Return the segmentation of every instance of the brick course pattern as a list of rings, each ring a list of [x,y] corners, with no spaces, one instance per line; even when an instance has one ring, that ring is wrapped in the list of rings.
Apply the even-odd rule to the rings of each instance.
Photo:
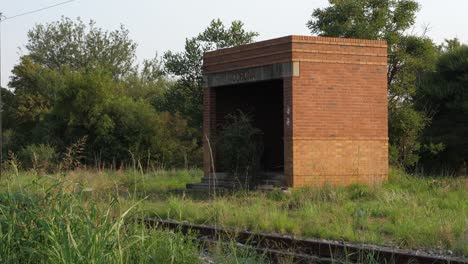
[[[354,183],[376,184],[385,180],[388,175],[387,70],[387,46],[385,41],[301,36],[289,36],[205,53],[203,69],[204,75],[223,72],[229,72],[287,62],[299,63],[299,75],[283,78],[284,148],[284,172],[288,183],[292,188],[308,185],[348,185]],[[213,140],[216,134],[216,95],[214,87],[204,87],[204,167],[205,175],[209,175],[212,171],[210,150],[206,138]]]

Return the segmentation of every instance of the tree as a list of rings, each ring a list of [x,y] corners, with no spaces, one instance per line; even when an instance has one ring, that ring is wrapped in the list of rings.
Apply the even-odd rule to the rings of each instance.
[[[0,86],[1,91],[2,101],[2,110],[1,114],[2,122],[2,128],[6,130],[13,128],[15,126],[14,115],[14,107],[16,103],[16,97],[14,93],[13,93],[8,89],[1,87]]]
[[[186,40],[184,52],[174,53],[169,51],[164,54],[164,66],[167,73],[177,77],[177,83],[168,90],[166,94],[165,102],[155,102],[163,109],[174,113],[178,112],[189,121],[190,125],[198,130],[202,128],[202,114],[203,96],[202,85],[203,81],[202,76],[203,53],[211,50],[236,46],[253,42],[258,33],[244,30],[244,24],[240,21],[233,21],[228,29],[221,21],[218,19],[211,21],[210,25],[202,32],[197,36]]]
[[[163,96],[163,91],[172,84],[165,76],[160,61],[156,58],[142,61],[141,70],[134,63],[135,44],[128,37],[128,31],[122,28],[112,32],[104,31],[95,27],[92,21],[87,28],[79,19],[76,23],[66,17],[59,21],[45,25],[39,25],[29,32],[28,48],[29,54],[22,56],[19,64],[14,67],[13,74],[9,85],[13,88],[11,107],[13,115],[12,128],[13,132],[8,149],[18,153],[22,150],[37,150],[45,146],[49,146],[63,155],[67,147],[85,137],[87,138],[85,157],[87,162],[92,163],[97,161],[118,166],[122,163],[130,163],[132,159],[145,160],[145,164],[176,167],[199,165],[199,147],[196,140],[191,137],[191,130],[184,119],[178,115],[156,110],[150,103]]]
[[[66,146],[84,136],[88,137],[87,157],[109,164],[110,162],[127,163],[133,154],[136,159],[141,159],[151,153],[154,158],[158,158],[164,150],[165,143],[172,139],[162,137],[163,129],[169,129],[162,125],[161,116],[146,102],[142,100],[135,100],[119,92],[121,83],[115,81],[103,70],[98,70],[91,72],[70,72],[65,75],[66,88],[60,91],[58,98],[48,118],[54,125],[52,132],[54,138],[62,138],[66,140],[61,146]]]
[[[59,21],[44,25],[40,24],[36,26],[28,32],[28,41],[26,48],[32,61],[40,65],[46,66],[52,69],[58,69],[67,66],[73,70],[84,69],[94,70],[98,65],[109,71],[114,78],[121,77],[130,72],[133,68],[135,57],[136,44],[129,37],[129,31],[122,26],[118,30],[110,31],[105,31],[95,26],[95,22],[91,21],[86,25],[78,18],[76,22],[68,18],[63,18]]]
[[[388,45],[388,86],[390,155],[392,164],[408,167],[413,167],[418,160],[420,134],[428,120],[424,112],[414,109],[415,94],[418,81],[423,72],[433,70],[438,53],[437,49],[432,41],[424,36],[416,36],[407,34],[408,29],[415,24],[416,13],[419,9],[419,4],[413,0],[329,0],[330,6],[322,9],[315,9],[312,14],[312,19],[306,23],[312,33],[323,36],[336,37],[375,39],[386,40]]]
[[[414,0],[329,0],[330,6],[323,9],[316,8],[312,14],[312,19],[307,22],[307,25],[312,32],[320,35],[327,36],[350,38],[377,39],[384,39],[388,41],[389,46],[399,43],[400,37],[404,35],[405,31],[413,25],[420,5]]]
[[[464,173],[466,176],[466,169],[468,161],[468,61],[468,46],[462,45],[457,41],[450,40],[446,42],[448,47],[438,60],[436,70],[425,75],[418,89],[418,95],[421,99],[418,105],[419,108],[428,109],[432,114],[432,119],[430,124],[424,131],[424,141],[425,147],[423,155],[423,163],[426,169],[437,171]]]
[[[389,60],[388,82],[389,91],[388,95],[389,117],[389,138],[390,162],[394,165],[401,166],[407,168],[415,168],[419,160],[420,155],[422,131],[430,121],[429,113],[422,109],[415,108],[415,104],[419,99],[416,93],[419,82],[424,73],[434,69],[438,52],[435,46],[431,40],[424,37],[409,36],[401,37],[400,49],[391,54]]]
[[[136,45],[128,36],[129,32],[122,26],[117,30],[109,32],[95,26],[94,22],[90,21],[88,25],[84,24],[79,18],[75,21],[63,17],[61,20],[43,25],[39,24],[28,32],[28,41],[26,47],[28,54],[21,57],[20,64],[15,66],[10,84],[15,90],[17,97],[17,110],[18,120],[20,124],[34,121],[49,110],[55,99],[59,86],[63,86],[63,79],[58,76],[69,70],[76,71],[93,71],[98,69],[107,71],[114,78],[124,79],[123,77],[138,75],[137,69],[134,65]],[[142,78],[155,80],[163,75],[157,60],[144,60]]]
[[[154,58],[149,60],[143,60],[140,70],[138,66],[134,68],[136,69],[126,76],[122,81],[125,88],[124,91],[125,94],[135,99],[143,99],[148,102],[151,103],[163,97],[163,92],[174,82],[167,79],[163,71],[161,61],[158,59],[157,54]]]
[[[451,39],[445,39],[444,43],[442,43],[439,47],[439,49],[443,52],[451,51],[460,47],[463,46],[463,45],[458,38],[455,38]]]
[[[30,146],[45,144],[53,147],[63,153],[66,148],[81,138],[86,137],[87,141],[85,157],[89,163],[96,162],[100,164],[113,164],[117,167],[121,164],[128,164],[132,158],[161,166],[181,167],[199,162],[192,155],[198,149],[195,141],[189,137],[186,121],[175,115],[157,112],[148,101],[141,97],[129,95],[127,89],[128,83],[120,80],[115,80],[109,72],[104,69],[97,68],[93,71],[82,70],[78,71],[65,68],[59,72],[33,63],[32,68],[28,75],[15,76],[18,81],[14,83],[19,89],[19,98],[31,98],[35,105],[24,105],[25,112],[20,108],[16,108],[16,119],[23,121],[16,126],[17,149],[26,149]],[[53,99],[49,100],[45,91],[53,91]],[[27,112],[29,108],[38,110],[35,112]],[[48,103],[41,106],[42,99]],[[48,82],[40,82],[44,77]],[[61,85],[51,85],[56,83]]]
[[[2,149],[1,150],[4,158],[7,151],[3,151],[10,148],[14,143],[12,139],[13,128],[15,127],[15,112],[16,98],[15,94],[8,89],[4,88],[0,86],[1,92],[1,97],[2,109],[1,113],[2,125],[2,134],[1,132],[2,140]],[[0,170],[2,167],[0,163]]]
[[[15,100],[14,104],[12,105],[14,122],[14,135],[15,146],[12,146],[14,151],[26,144],[43,143],[44,139],[48,137],[48,131],[42,129],[39,124],[43,121],[45,117],[50,111],[57,97],[58,91],[63,88],[64,83],[61,73],[47,67],[33,62],[29,56],[22,56],[19,64],[15,66],[12,72],[13,76],[9,84],[10,87],[14,88]]]

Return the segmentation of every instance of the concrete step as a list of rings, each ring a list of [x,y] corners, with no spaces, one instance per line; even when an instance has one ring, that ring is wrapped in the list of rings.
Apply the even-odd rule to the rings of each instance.
[[[223,189],[232,189],[236,188],[237,185],[234,183],[230,182],[220,183],[216,183],[216,185],[212,184],[214,183],[208,183],[202,182],[200,183],[195,183],[187,184],[186,187],[188,189],[196,189],[200,190],[202,189],[207,190],[212,189],[215,187],[218,189],[222,188]]]
[[[197,183],[193,184],[187,184],[186,187],[189,190],[207,190],[212,189],[215,187],[212,185],[210,185],[202,183]],[[225,187],[227,186],[222,186],[216,185],[216,188],[219,189],[230,189]]]
[[[256,188],[257,190],[264,191],[271,191],[275,189],[275,186],[266,184],[261,184],[263,185],[257,185]]]
[[[280,187],[284,186],[284,181],[282,180],[262,180],[260,185],[270,185],[276,187]]]
[[[222,183],[237,182],[237,180],[233,179],[214,179],[206,178],[202,178],[202,181],[200,182],[207,183],[211,183],[215,182],[218,183]]]
[[[186,185],[187,189],[206,190],[212,189],[215,185],[217,189],[218,188],[222,188],[231,190],[233,189],[240,188],[243,182],[242,177],[239,179],[225,173],[217,173],[215,174],[210,174],[210,176],[202,178],[201,181],[202,182],[189,184]],[[257,177],[261,179],[259,186],[262,188],[270,189],[276,187],[281,187],[285,185],[284,173],[270,172],[263,172]]]

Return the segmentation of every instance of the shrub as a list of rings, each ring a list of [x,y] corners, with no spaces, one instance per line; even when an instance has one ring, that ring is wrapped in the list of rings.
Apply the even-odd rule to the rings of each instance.
[[[32,169],[41,174],[48,172],[52,170],[55,163],[57,154],[56,153],[55,148],[49,145],[45,144],[34,144],[23,147],[19,153],[19,157],[22,164],[27,168]]]
[[[83,160],[85,147],[86,146],[87,136],[84,136],[78,140],[73,144],[71,146],[67,147],[60,164],[60,169],[68,170],[72,170],[77,168],[81,166],[81,161]]]
[[[20,169],[22,168],[21,162],[18,159],[17,155],[11,151],[9,151],[7,160],[2,164],[2,168],[7,172],[7,175],[11,174],[17,176],[19,176]]]
[[[260,167],[260,158],[263,152],[262,133],[258,128],[253,127],[250,116],[239,110],[236,113],[230,114],[226,117],[227,121],[223,127],[219,136],[219,140],[217,143],[218,152],[221,159],[222,167],[228,172],[238,179],[239,183],[245,187],[247,187],[256,180],[255,177]]]

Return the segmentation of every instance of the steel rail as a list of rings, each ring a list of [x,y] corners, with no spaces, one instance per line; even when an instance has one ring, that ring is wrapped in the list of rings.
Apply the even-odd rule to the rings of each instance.
[[[468,264],[468,258],[448,256],[434,255],[423,252],[370,245],[356,244],[345,242],[332,241],[319,239],[301,238],[290,236],[275,234],[258,233],[247,231],[241,231],[212,226],[191,224],[186,222],[181,222],[151,218],[143,218],[138,221],[143,222],[147,227],[179,231],[185,234],[191,232],[195,232],[200,238],[219,241],[234,241],[242,245],[250,247],[260,252],[266,253],[269,257],[282,254],[286,256],[291,256],[296,260],[309,257],[319,263],[329,263],[332,259],[334,263],[344,260],[352,262],[360,262],[370,258],[378,263],[413,263],[428,264],[439,263]]]

